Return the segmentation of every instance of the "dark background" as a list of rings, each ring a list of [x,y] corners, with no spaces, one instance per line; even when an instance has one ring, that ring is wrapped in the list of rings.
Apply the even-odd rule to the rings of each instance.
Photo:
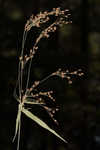
[[[53,34],[51,38],[47,40],[43,40],[40,51],[36,54],[34,67],[33,70],[33,80],[40,80],[44,77],[58,68],[67,68],[71,71],[81,68],[84,72],[84,76],[79,78],[75,78],[72,85],[68,85],[67,81],[56,78],[51,79],[44,84],[42,88],[48,88],[52,87],[54,89],[57,105],[59,106],[60,110],[55,116],[59,123],[57,127],[44,111],[39,108],[34,108],[35,114],[40,115],[41,118],[57,131],[57,132],[68,140],[68,144],[64,144],[63,142],[47,131],[43,129],[36,124],[32,121],[23,115],[22,121],[20,147],[21,150],[89,150],[100,150],[100,108],[99,110],[100,102],[100,0],[32,0],[0,0],[0,150],[11,150],[16,149],[16,141],[12,144],[12,140],[14,133],[15,127],[15,123],[17,112],[17,103],[13,96],[13,92],[17,79],[18,59],[21,49],[21,45],[24,25],[27,20],[32,13],[36,14],[41,11],[48,10],[48,11],[55,7],[59,7],[59,6],[63,9],[69,9],[71,13],[71,17],[73,22],[71,25],[67,25],[58,29],[56,33]],[[30,32],[30,40],[35,33],[31,34]]]

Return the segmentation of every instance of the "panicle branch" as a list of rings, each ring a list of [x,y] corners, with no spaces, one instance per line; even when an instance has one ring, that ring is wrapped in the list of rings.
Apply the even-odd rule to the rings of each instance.
[[[42,38],[49,38],[50,35],[49,34],[50,32],[54,32],[56,31],[58,26],[65,24],[71,23],[73,22],[69,21],[69,17],[70,15],[69,10],[65,9],[67,10],[62,10],[59,8],[53,8],[53,10],[49,12],[48,11],[42,12],[41,12],[35,16],[33,15],[31,16],[25,25],[25,32],[29,32],[33,26],[34,27],[41,28],[42,23],[43,24],[45,24],[50,21],[51,21],[51,17],[54,17],[54,21],[55,20],[52,24],[51,22],[48,27],[45,27],[45,29],[41,31],[41,32],[37,38],[32,48],[31,50],[30,48],[30,52],[28,56],[27,54],[23,56],[22,55],[19,57],[19,61],[23,64],[23,68],[27,62],[34,57],[34,56],[38,49],[38,44]]]
[[[58,76],[62,78],[66,78],[67,79],[69,84],[72,84],[72,80],[71,79],[73,75],[74,77],[77,76],[83,76],[84,74],[81,69],[76,70],[72,72],[71,73],[68,69],[64,71],[60,68],[61,69],[59,69],[55,72],[51,74],[54,75]]]
[[[62,11],[59,7],[57,8],[53,8],[53,10],[49,12],[48,11],[42,12],[41,12],[35,16],[33,14],[27,22],[25,26],[25,30],[28,31],[33,27],[37,27],[38,29],[41,25],[42,24],[43,24],[49,21],[50,20],[50,16],[54,16],[62,18],[62,19],[60,19],[61,22],[66,24],[68,21],[62,22],[63,17],[65,18],[69,18],[67,17],[71,14],[67,13],[70,11],[67,9]]]

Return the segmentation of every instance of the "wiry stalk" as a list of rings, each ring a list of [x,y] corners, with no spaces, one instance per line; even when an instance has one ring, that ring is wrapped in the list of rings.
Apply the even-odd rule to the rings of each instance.
[[[19,123],[18,136],[17,146],[17,150],[19,150],[20,138],[21,125],[21,113],[20,111]]]

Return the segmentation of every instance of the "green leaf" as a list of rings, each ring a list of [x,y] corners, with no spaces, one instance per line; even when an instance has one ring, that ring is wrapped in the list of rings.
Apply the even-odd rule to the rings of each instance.
[[[30,101],[26,101],[23,103],[28,104],[39,105],[41,104],[39,103],[38,103]]]
[[[23,107],[22,111],[25,115],[34,121],[42,127],[46,129],[52,133],[66,143],[68,142],[64,139],[52,129],[44,122],[36,116],[26,109],[24,108]]]
[[[15,134],[12,141],[14,142],[15,139],[20,125],[20,123],[21,111],[19,109],[18,112],[16,120],[16,121]]]

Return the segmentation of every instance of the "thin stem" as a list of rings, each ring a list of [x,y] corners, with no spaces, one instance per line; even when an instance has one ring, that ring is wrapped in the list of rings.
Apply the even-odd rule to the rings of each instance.
[[[16,92],[17,87],[18,83],[18,81],[17,79],[16,85],[14,89],[13,96],[17,101],[19,97],[18,96]]]
[[[26,86],[26,90],[25,94],[26,94],[28,87],[29,82],[30,72],[32,61],[32,57],[29,64],[28,73],[28,74]]]
[[[19,98],[21,98],[21,86],[20,81],[21,71],[20,73],[21,67],[21,63],[19,62],[18,75],[18,79],[19,91]]]
[[[50,74],[50,75],[41,80],[38,85],[35,86],[35,88],[47,80],[54,75]]]
[[[18,136],[17,149],[18,150],[19,150],[20,137],[21,124],[21,113],[20,111],[19,123],[19,124]]]
[[[39,82],[39,84],[41,84],[47,80],[54,75],[50,74],[50,75],[46,77]]]
[[[27,37],[27,33],[29,33],[25,30],[24,30],[22,43],[22,47],[21,56],[23,57],[24,48],[26,39]]]
[[[22,98],[21,94],[22,90],[23,86],[22,88],[23,80],[23,68],[24,70],[23,66],[24,68],[24,63],[23,58],[24,60],[23,55],[24,55],[23,52],[24,54],[24,49],[25,43],[27,36],[27,31],[24,30],[22,44],[22,50],[21,55],[22,61],[20,63],[20,84],[19,82],[20,86],[20,98]]]

